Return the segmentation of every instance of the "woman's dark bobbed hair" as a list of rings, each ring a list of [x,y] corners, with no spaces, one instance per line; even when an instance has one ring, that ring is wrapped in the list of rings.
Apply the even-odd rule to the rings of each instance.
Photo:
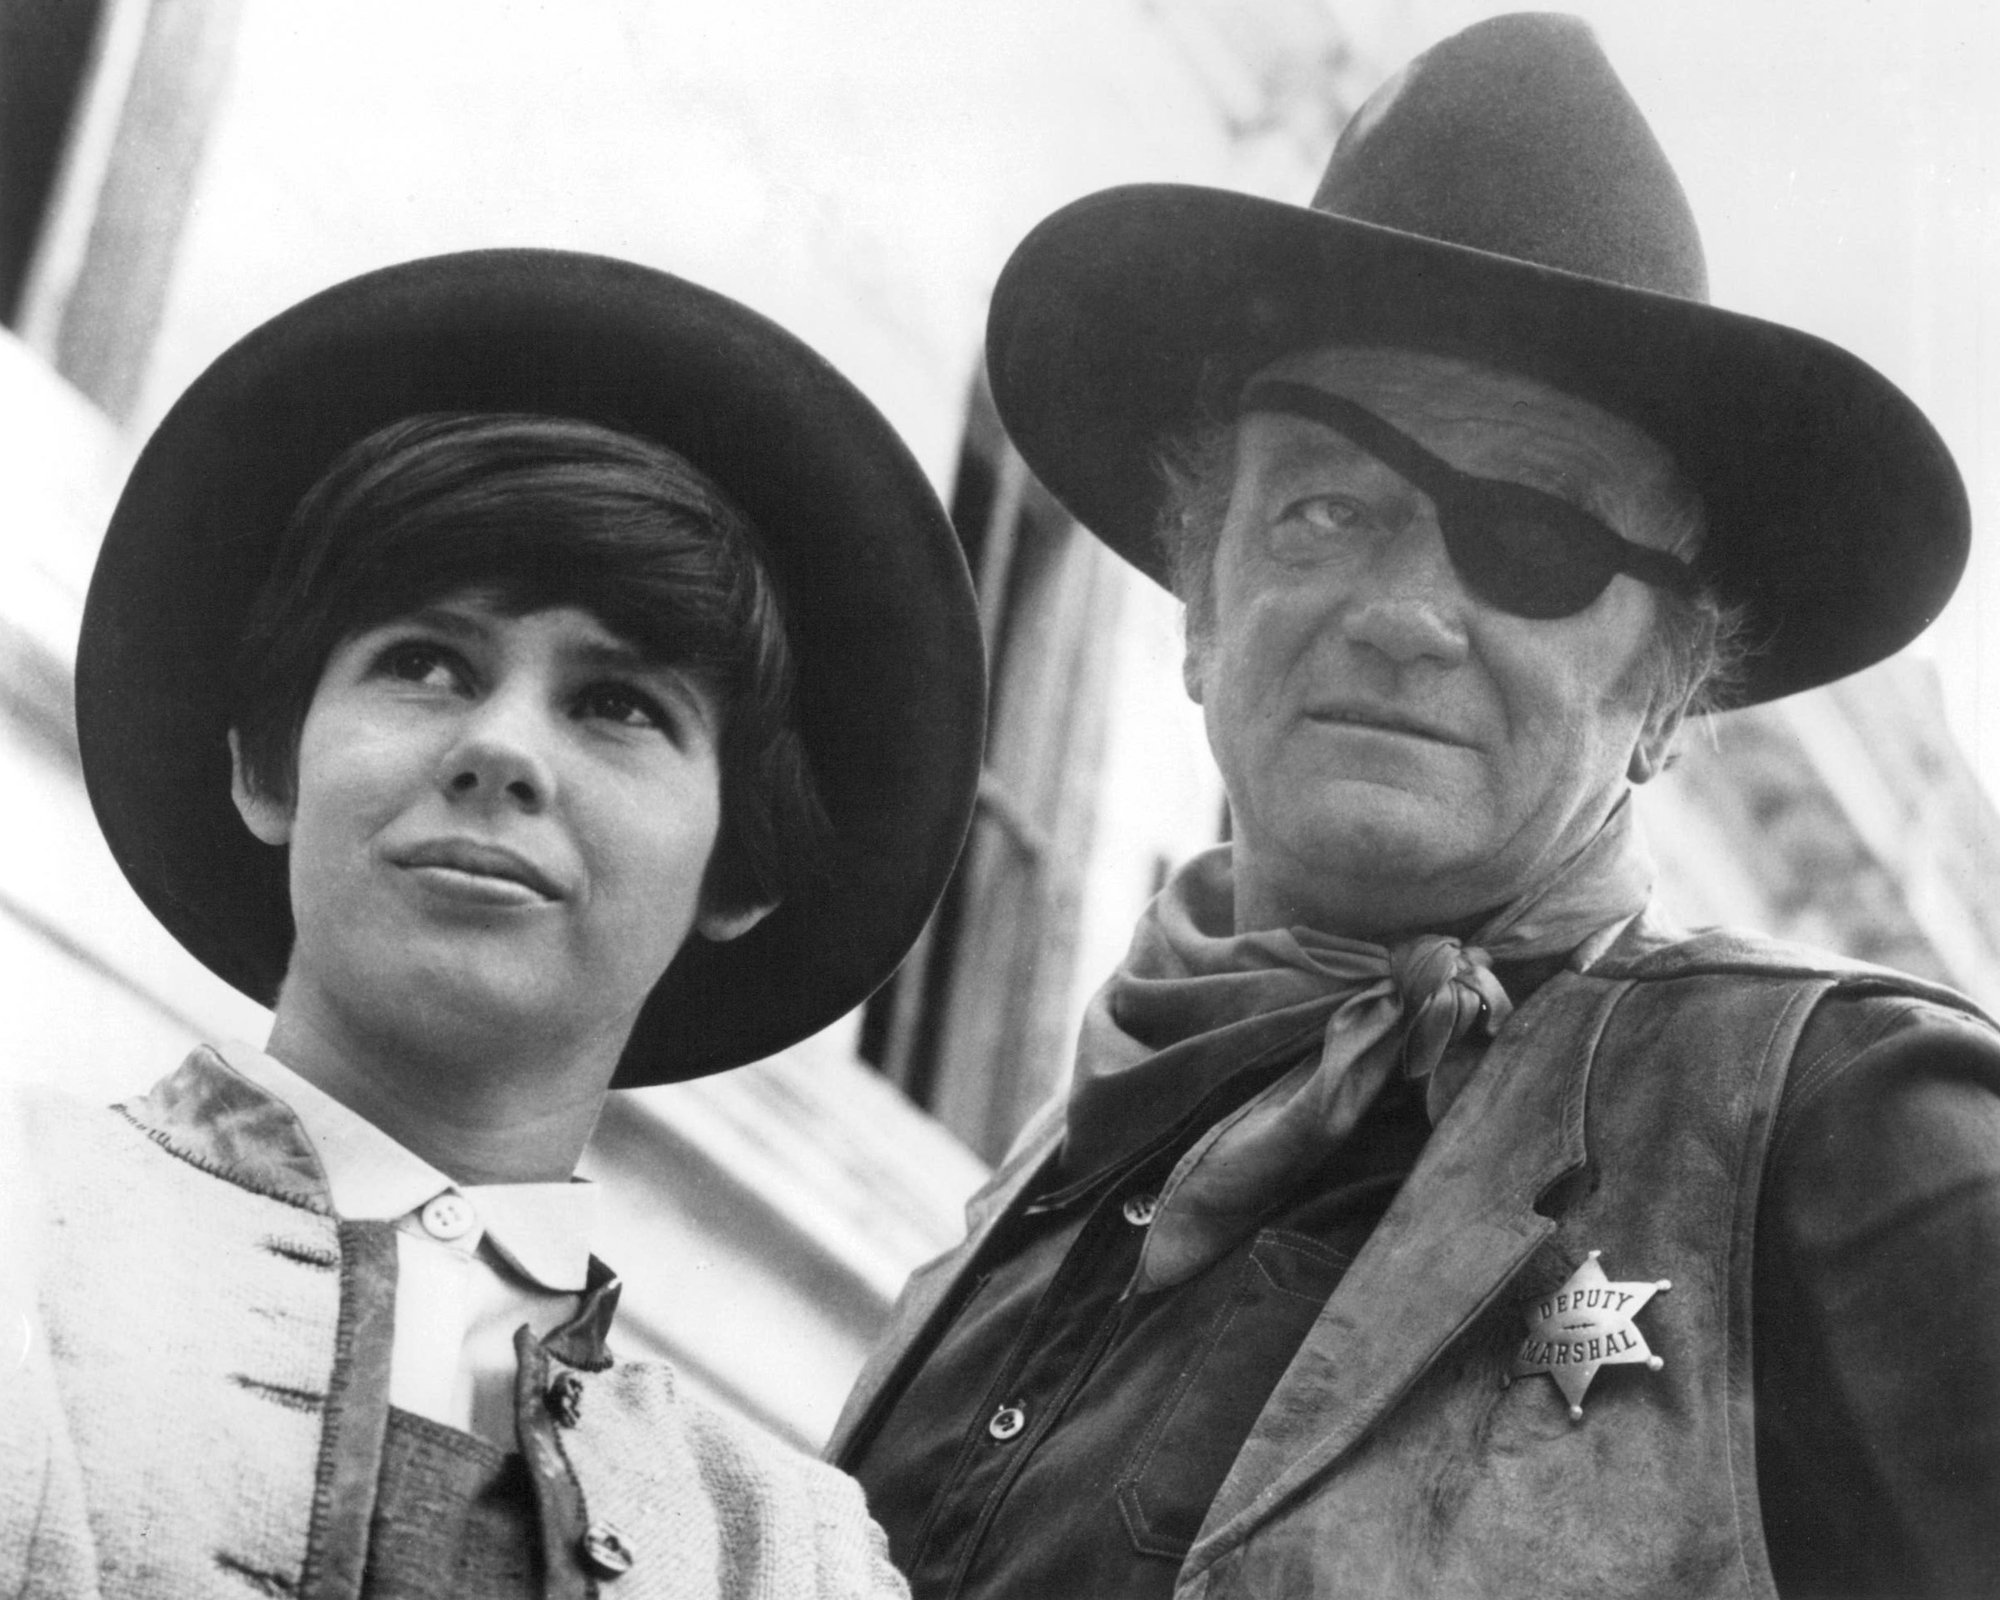
[[[259,718],[262,781],[282,781],[299,694],[321,640],[304,640],[267,707],[241,673],[296,648],[274,634],[299,587],[278,569],[330,558],[285,531],[300,517],[339,516],[347,453],[390,428],[388,457],[402,462],[376,500],[427,503],[479,523],[478,489],[426,481],[461,469],[458,450],[429,449],[427,430],[469,428],[497,455],[542,452],[550,428],[599,462],[580,476],[610,481],[692,468],[687,484],[716,526],[742,526],[770,581],[727,650],[780,638],[792,661],[788,716],[826,820],[820,864],[751,932],[724,944],[690,940],[645,1005],[613,1082],[630,1085],[700,1076],[767,1055],[835,1021],[884,981],[921,929],[955,862],[971,809],[982,752],[986,680],[976,613],[958,542],[933,490],[891,427],[859,392],[797,338],[727,297],[635,263],[567,252],[495,249],[407,262],[332,287],[248,333],[190,385],[142,451],[109,526],[88,597],[77,667],[78,732],[90,796],[109,846],[144,903],[193,954],[238,988],[269,1004],[284,974],[293,935],[283,855],[250,839],[230,799],[229,727]],[[436,583],[476,569],[519,600],[561,593],[555,546],[527,538],[497,566],[490,551],[457,568],[453,538],[424,538]],[[767,852],[745,837],[730,852],[745,889],[801,860],[774,817]],[[643,643],[648,623],[607,596],[609,553],[595,576],[577,576],[606,626]],[[753,731],[785,675],[750,660],[737,722]],[[406,593],[421,560],[395,575],[334,576],[370,605]],[[520,469],[570,512],[593,498],[547,465]],[[601,505],[580,518],[610,550],[619,518]],[[364,611],[339,601],[320,627],[352,629]],[[766,603],[783,616],[781,629],[757,620]],[[731,819],[755,832],[754,806]],[[328,504],[300,508],[317,484]]]

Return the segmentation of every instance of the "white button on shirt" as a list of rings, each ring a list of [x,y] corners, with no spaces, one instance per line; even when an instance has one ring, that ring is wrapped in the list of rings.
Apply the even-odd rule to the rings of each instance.
[[[325,1171],[335,1213],[347,1220],[396,1222],[398,1267],[390,1382],[390,1404],[514,1450],[514,1330],[524,1322],[542,1336],[575,1314],[587,1278],[597,1190],[586,1182],[459,1186],[378,1128],[270,1056],[240,1043],[219,1048],[229,1066],[288,1105],[302,1126]]]
[[[439,1195],[424,1205],[418,1214],[418,1221],[426,1233],[434,1239],[445,1242],[457,1240],[477,1226],[477,1218],[470,1203],[455,1191]]]

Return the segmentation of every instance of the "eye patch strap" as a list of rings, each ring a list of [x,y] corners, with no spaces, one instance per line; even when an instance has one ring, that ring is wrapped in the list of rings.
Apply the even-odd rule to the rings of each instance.
[[[1614,571],[1623,571],[1645,582],[1686,594],[1698,593],[1702,582],[1689,564],[1670,554],[1623,538],[1586,510],[1533,487],[1462,472],[1359,404],[1310,385],[1275,379],[1261,379],[1245,388],[1238,413],[1262,411],[1292,414],[1317,423],[1349,439],[1429,497],[1446,518],[1456,508],[1497,491],[1543,503],[1554,511],[1567,539],[1587,538]]]

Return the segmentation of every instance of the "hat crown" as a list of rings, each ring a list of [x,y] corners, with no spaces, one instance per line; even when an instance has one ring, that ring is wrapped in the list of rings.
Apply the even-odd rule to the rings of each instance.
[[[1707,302],[1707,274],[1699,234],[1685,193],[1641,113],[1583,20],[1559,14],[1513,14],[1475,24],[1418,57],[1368,99],[1343,130],[1313,202],[1313,209],[1622,285]]]

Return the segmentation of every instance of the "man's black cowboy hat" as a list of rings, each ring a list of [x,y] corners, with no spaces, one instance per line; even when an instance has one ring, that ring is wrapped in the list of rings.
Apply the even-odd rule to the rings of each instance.
[[[496,249],[408,262],[329,288],[256,329],[209,366],[167,415],[140,456],[112,519],[89,591],[77,664],[77,723],[89,793],[114,855],[144,902],[191,952],[236,987],[269,1004],[286,969],[292,932],[283,855],[252,840],[231,802],[226,669],[277,533],[304,491],[346,446],[398,417],[429,411],[533,411],[591,420],[666,444],[713,478],[758,525],[785,589],[798,669],[797,715],[835,831],[835,868],[820,890],[785,903],[750,933],[725,945],[693,938],[651,995],[618,1069],[619,1086],[697,1077],[767,1055],[835,1020],[884,981],[916,936],[953,867],[969,817],[982,751],[985,670],[976,613],[959,545],[932,489],[896,434],[864,396],[798,339],[732,300],[664,273],[614,259],[552,251]]]
[[[1970,518],[1962,483],[1942,440],[1911,401],[1865,362],[1814,336],[1711,306],[1696,223],[1665,156],[1586,25],[1572,17],[1523,13],[1484,21],[1432,48],[1371,96],[1342,133],[1310,208],[1188,185],[1136,185],[1089,195],[1047,218],[1017,248],[998,281],[988,327],[988,367],[999,413],[1030,467],[1082,522],[1154,578],[1165,574],[1154,526],[1163,488],[1156,461],[1163,441],[1225,416],[1244,377],[1286,352],[1327,345],[1403,347],[1468,357],[1535,376],[1629,420],[1663,443],[1705,499],[1711,527],[1697,567],[1723,600],[1746,607],[1756,648],[1739,703],[1764,701],[1833,680],[1893,653],[1935,618],[1965,562]]]

